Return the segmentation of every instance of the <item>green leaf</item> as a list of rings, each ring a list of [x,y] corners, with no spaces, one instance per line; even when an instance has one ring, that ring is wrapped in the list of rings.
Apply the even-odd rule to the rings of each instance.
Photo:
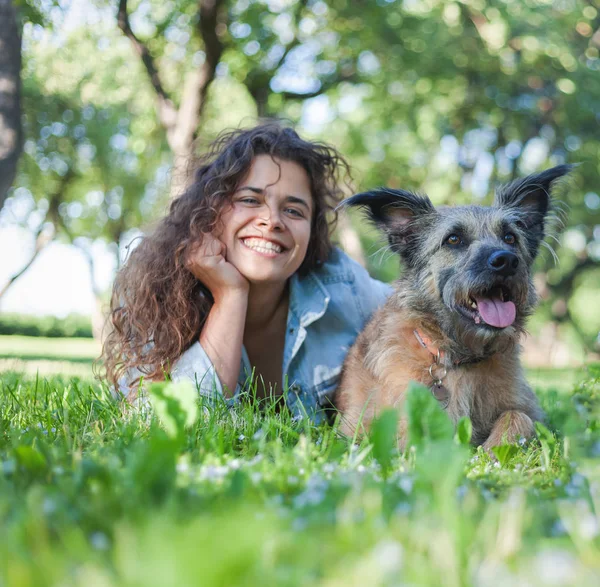
[[[506,444],[504,445],[492,447],[493,452],[502,466],[506,466],[511,459],[518,451],[518,447],[513,444]]]
[[[417,446],[431,441],[446,440],[452,439],[454,435],[454,426],[431,392],[428,387],[412,382],[409,386],[405,407],[408,420],[408,446],[412,445]]]
[[[542,449],[542,463],[546,468],[550,468],[552,459],[556,446],[556,439],[550,430],[540,422],[536,422],[535,425],[536,432]]]
[[[47,469],[48,464],[46,459],[42,453],[30,446],[23,445],[16,447],[14,452],[18,463],[21,467],[29,472],[37,475],[44,473]]]
[[[182,382],[174,383],[153,383],[149,388],[151,402],[160,421],[167,434],[171,438],[179,438],[184,436],[186,428],[191,427],[198,419],[198,395],[193,385],[189,382]]]
[[[373,455],[382,468],[385,474],[390,467],[397,445],[398,423],[399,414],[397,410],[391,409],[385,409],[373,422],[371,428],[370,438],[373,445]]]
[[[469,445],[471,441],[472,435],[472,423],[470,419],[465,416],[460,419],[458,423],[456,433],[456,437],[459,443],[463,445]]]

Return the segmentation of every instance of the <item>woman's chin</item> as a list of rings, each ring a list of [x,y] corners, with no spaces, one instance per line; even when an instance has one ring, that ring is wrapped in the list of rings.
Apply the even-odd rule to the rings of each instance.
[[[285,283],[289,279],[290,275],[272,274],[254,274],[243,274],[244,276],[251,285],[259,285],[276,284]]]

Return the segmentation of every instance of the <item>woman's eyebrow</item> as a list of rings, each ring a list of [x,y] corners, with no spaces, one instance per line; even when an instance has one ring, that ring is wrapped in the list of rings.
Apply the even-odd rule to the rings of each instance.
[[[285,197],[284,201],[288,203],[293,203],[298,204],[303,206],[309,211],[310,211],[310,207],[308,203],[302,198],[294,196],[289,195]]]
[[[235,190],[239,192],[239,191],[248,190],[258,194],[263,194],[264,190],[261,188],[250,186],[243,186]]]
[[[305,199],[295,196],[289,195],[284,198],[285,203],[293,203],[301,205],[305,207],[310,212],[310,206]],[[243,186],[238,189],[237,192],[245,190],[251,191],[257,194],[263,195],[265,193],[265,189],[247,185],[249,186]]]

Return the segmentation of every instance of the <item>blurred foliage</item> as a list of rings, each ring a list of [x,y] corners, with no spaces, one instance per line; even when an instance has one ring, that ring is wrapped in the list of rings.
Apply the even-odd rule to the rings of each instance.
[[[224,127],[253,124],[257,115],[283,117],[295,123],[303,134],[335,144],[352,163],[357,188],[387,185],[425,191],[436,204],[488,202],[493,185],[565,161],[580,164],[559,197],[567,213],[562,215],[564,227],[557,249],[560,264],[546,251],[538,261],[536,283],[544,303],[531,327],[540,332],[548,321],[555,321],[568,339],[591,350],[597,345],[600,322],[598,263],[600,256],[600,142],[597,137],[600,118],[600,4],[581,0],[465,0],[461,2],[392,0],[238,0],[226,2],[215,29],[224,49],[196,135],[199,152]],[[20,1],[24,25],[24,100],[26,141],[19,179],[1,217],[36,229],[42,222],[53,222],[61,238],[80,244],[103,238],[117,252],[137,230],[163,214],[168,197],[168,177],[172,156],[156,113],[156,95],[137,53],[116,26],[117,1],[99,0],[84,10],[79,3]],[[153,59],[165,89],[176,106],[181,103],[186,76],[203,64],[206,54],[199,25],[198,2],[141,0],[128,4],[132,28]],[[377,254],[377,234],[354,219],[375,274],[388,280],[398,275],[398,260]],[[53,193],[59,200],[54,221],[50,213]]]
[[[71,314],[64,318],[60,318],[55,316],[44,316],[4,313],[0,315],[0,335],[18,335],[38,337],[74,337],[93,338],[92,325],[89,317],[75,314]]]
[[[0,572],[0,583],[11,587],[80,586],[269,586],[408,585],[423,586],[516,585],[596,587],[600,570],[600,424],[600,367],[594,366],[576,388],[557,395],[550,384],[537,391],[549,418],[539,440],[498,448],[498,462],[482,450],[467,446],[465,425],[456,440],[432,395],[415,388],[408,411],[410,446],[400,452],[393,423],[399,416],[386,411],[370,438],[344,439],[329,425],[314,426],[271,404],[261,411],[257,403],[191,402],[193,392],[168,383],[149,389],[154,411],[144,400],[136,406],[116,401],[106,386],[86,379],[0,373]]]

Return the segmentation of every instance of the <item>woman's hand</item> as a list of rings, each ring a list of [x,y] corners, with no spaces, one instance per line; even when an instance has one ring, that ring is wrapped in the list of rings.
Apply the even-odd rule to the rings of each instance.
[[[248,295],[249,283],[233,264],[229,263],[226,259],[226,247],[221,241],[210,234],[205,234],[200,245],[191,252],[186,260],[186,268],[208,288],[216,303],[232,293]]]

